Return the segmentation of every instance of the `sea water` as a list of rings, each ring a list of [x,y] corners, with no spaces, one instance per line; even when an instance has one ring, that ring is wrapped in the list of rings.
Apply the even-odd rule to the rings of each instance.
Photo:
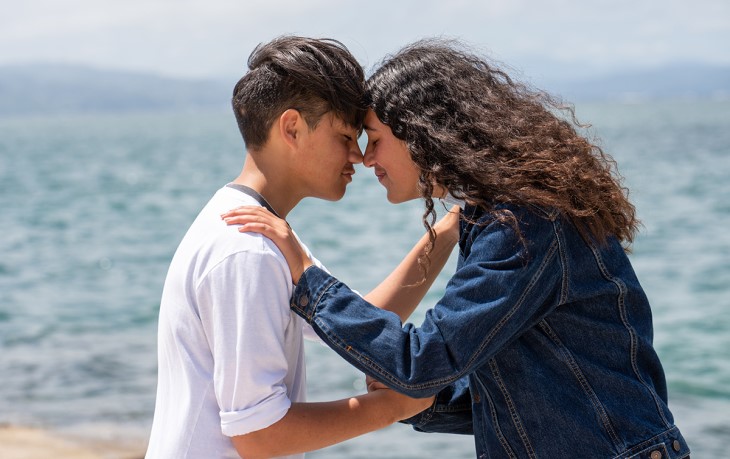
[[[132,438],[144,448],[153,413],[156,382],[156,328],[160,294],[169,261],[186,228],[213,193],[239,173],[245,151],[231,114],[225,113],[91,115],[0,119],[0,423],[37,426],[108,438]],[[730,101],[678,101],[669,102],[578,104],[577,117],[594,125],[589,131],[617,161],[643,224],[630,257],[653,306],[656,347],[666,370],[671,408],[696,457],[723,456],[730,437]],[[370,170],[359,166],[346,198],[336,203],[306,199],[288,217],[300,236],[335,275],[364,293],[384,278],[422,233],[420,201],[392,206]],[[373,458],[474,457],[472,437],[417,433],[402,424],[308,455],[314,458]],[[307,344],[310,401],[347,397],[364,391],[363,377],[325,346]],[[438,299],[455,264],[453,257],[413,318],[417,324]]]

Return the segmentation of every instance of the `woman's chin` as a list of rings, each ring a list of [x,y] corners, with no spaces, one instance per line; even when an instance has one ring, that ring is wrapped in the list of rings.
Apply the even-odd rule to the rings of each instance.
[[[391,193],[387,193],[387,200],[392,204],[399,204],[421,198],[421,196],[419,195],[409,196],[395,195]]]

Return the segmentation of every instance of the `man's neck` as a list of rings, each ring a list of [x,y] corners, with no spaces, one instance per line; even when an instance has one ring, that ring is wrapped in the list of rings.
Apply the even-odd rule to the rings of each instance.
[[[287,215],[298,203],[302,198],[297,196],[290,188],[287,176],[286,171],[277,169],[274,165],[268,166],[256,161],[254,157],[249,154],[246,158],[243,169],[240,174],[232,183],[246,186],[259,193],[264,199],[278,214],[281,218],[286,219]]]

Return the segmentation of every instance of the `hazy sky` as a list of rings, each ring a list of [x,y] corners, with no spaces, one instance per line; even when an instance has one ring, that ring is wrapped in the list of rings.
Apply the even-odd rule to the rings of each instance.
[[[327,0],[0,0],[0,64],[45,61],[81,63],[95,66],[158,73],[171,76],[227,78],[243,74],[247,56],[257,43],[288,33],[340,39],[369,70],[386,54],[418,38],[437,35],[460,39],[535,77],[553,77],[565,72],[586,74],[618,70],[624,67],[646,67],[677,61],[703,62],[730,65],[730,0],[412,0],[375,0],[354,2]]]

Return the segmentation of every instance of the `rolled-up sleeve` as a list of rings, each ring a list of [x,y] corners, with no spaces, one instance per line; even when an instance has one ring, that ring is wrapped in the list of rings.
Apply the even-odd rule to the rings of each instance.
[[[228,257],[212,269],[203,279],[197,289],[200,316],[214,361],[213,380],[215,396],[219,405],[222,434],[229,436],[241,435],[268,427],[284,417],[291,405],[285,382],[288,370],[287,352],[285,348],[286,332],[292,318],[288,305],[292,288],[288,270],[282,258],[264,248],[260,251],[242,251]]]

